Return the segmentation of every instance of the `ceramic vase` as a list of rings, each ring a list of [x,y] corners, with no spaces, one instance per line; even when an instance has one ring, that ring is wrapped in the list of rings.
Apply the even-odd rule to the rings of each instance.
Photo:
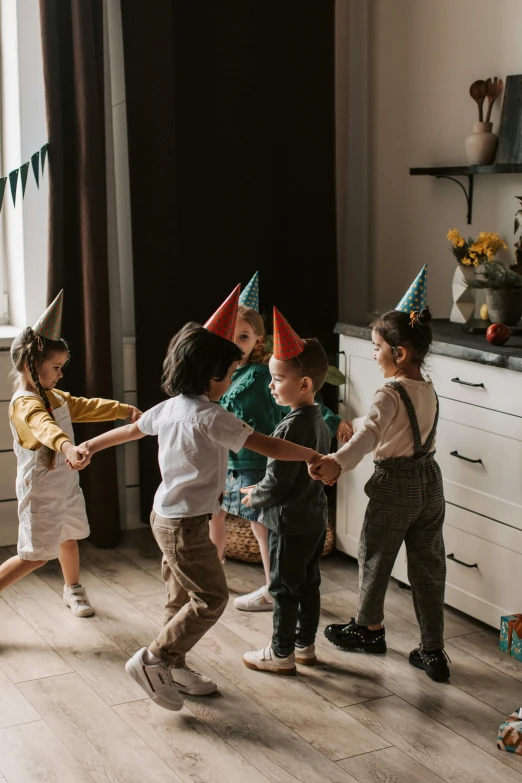
[[[486,291],[486,297],[489,313],[489,318],[492,323],[501,323],[510,326],[516,326],[519,322],[522,316],[522,288],[516,289],[488,289]]]
[[[475,308],[475,291],[466,285],[466,281],[475,278],[475,268],[458,264],[454,274],[452,283],[453,305],[450,316],[450,321],[454,323],[460,323],[464,324],[474,316]]]
[[[470,165],[489,165],[494,162],[498,145],[498,136],[492,132],[493,122],[478,122],[473,124],[473,131],[466,139],[465,144],[466,152]]]

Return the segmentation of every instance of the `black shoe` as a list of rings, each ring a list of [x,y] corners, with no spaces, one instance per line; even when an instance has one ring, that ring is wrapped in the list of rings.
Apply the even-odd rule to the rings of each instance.
[[[440,650],[429,652],[423,652],[419,646],[409,654],[409,663],[419,669],[423,669],[432,680],[439,682],[448,680],[450,677],[450,670],[447,661],[451,662],[448,656],[444,650]]]
[[[375,631],[371,631],[365,626],[358,625],[353,617],[349,624],[333,624],[326,627],[324,632],[327,639],[336,646],[342,649],[352,651],[361,651],[373,654],[384,654],[387,650],[385,638],[385,631],[384,627]]]

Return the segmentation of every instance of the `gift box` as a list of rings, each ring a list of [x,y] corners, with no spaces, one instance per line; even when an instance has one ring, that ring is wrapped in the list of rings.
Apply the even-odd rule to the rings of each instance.
[[[504,722],[500,725],[497,743],[498,748],[505,751],[522,755],[522,708],[519,708]]]
[[[500,635],[499,648],[504,652],[515,658],[517,660],[522,662],[522,614],[506,616],[501,617]]]

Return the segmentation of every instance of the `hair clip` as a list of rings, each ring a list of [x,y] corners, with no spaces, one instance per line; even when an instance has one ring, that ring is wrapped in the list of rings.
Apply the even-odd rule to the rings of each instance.
[[[412,328],[416,326],[417,325],[420,318],[420,313],[417,311],[411,311],[410,314],[410,325]]]

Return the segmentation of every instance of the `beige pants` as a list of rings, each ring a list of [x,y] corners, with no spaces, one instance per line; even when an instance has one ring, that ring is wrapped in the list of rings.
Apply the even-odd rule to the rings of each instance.
[[[165,519],[153,511],[151,515],[152,531],[163,554],[162,563],[162,573],[167,592],[167,601],[164,608],[163,627],[155,641],[148,647],[151,652],[177,667],[185,666],[185,655],[217,621],[227,605],[228,593],[225,575],[217,551],[209,536],[209,515],[194,517]]]

